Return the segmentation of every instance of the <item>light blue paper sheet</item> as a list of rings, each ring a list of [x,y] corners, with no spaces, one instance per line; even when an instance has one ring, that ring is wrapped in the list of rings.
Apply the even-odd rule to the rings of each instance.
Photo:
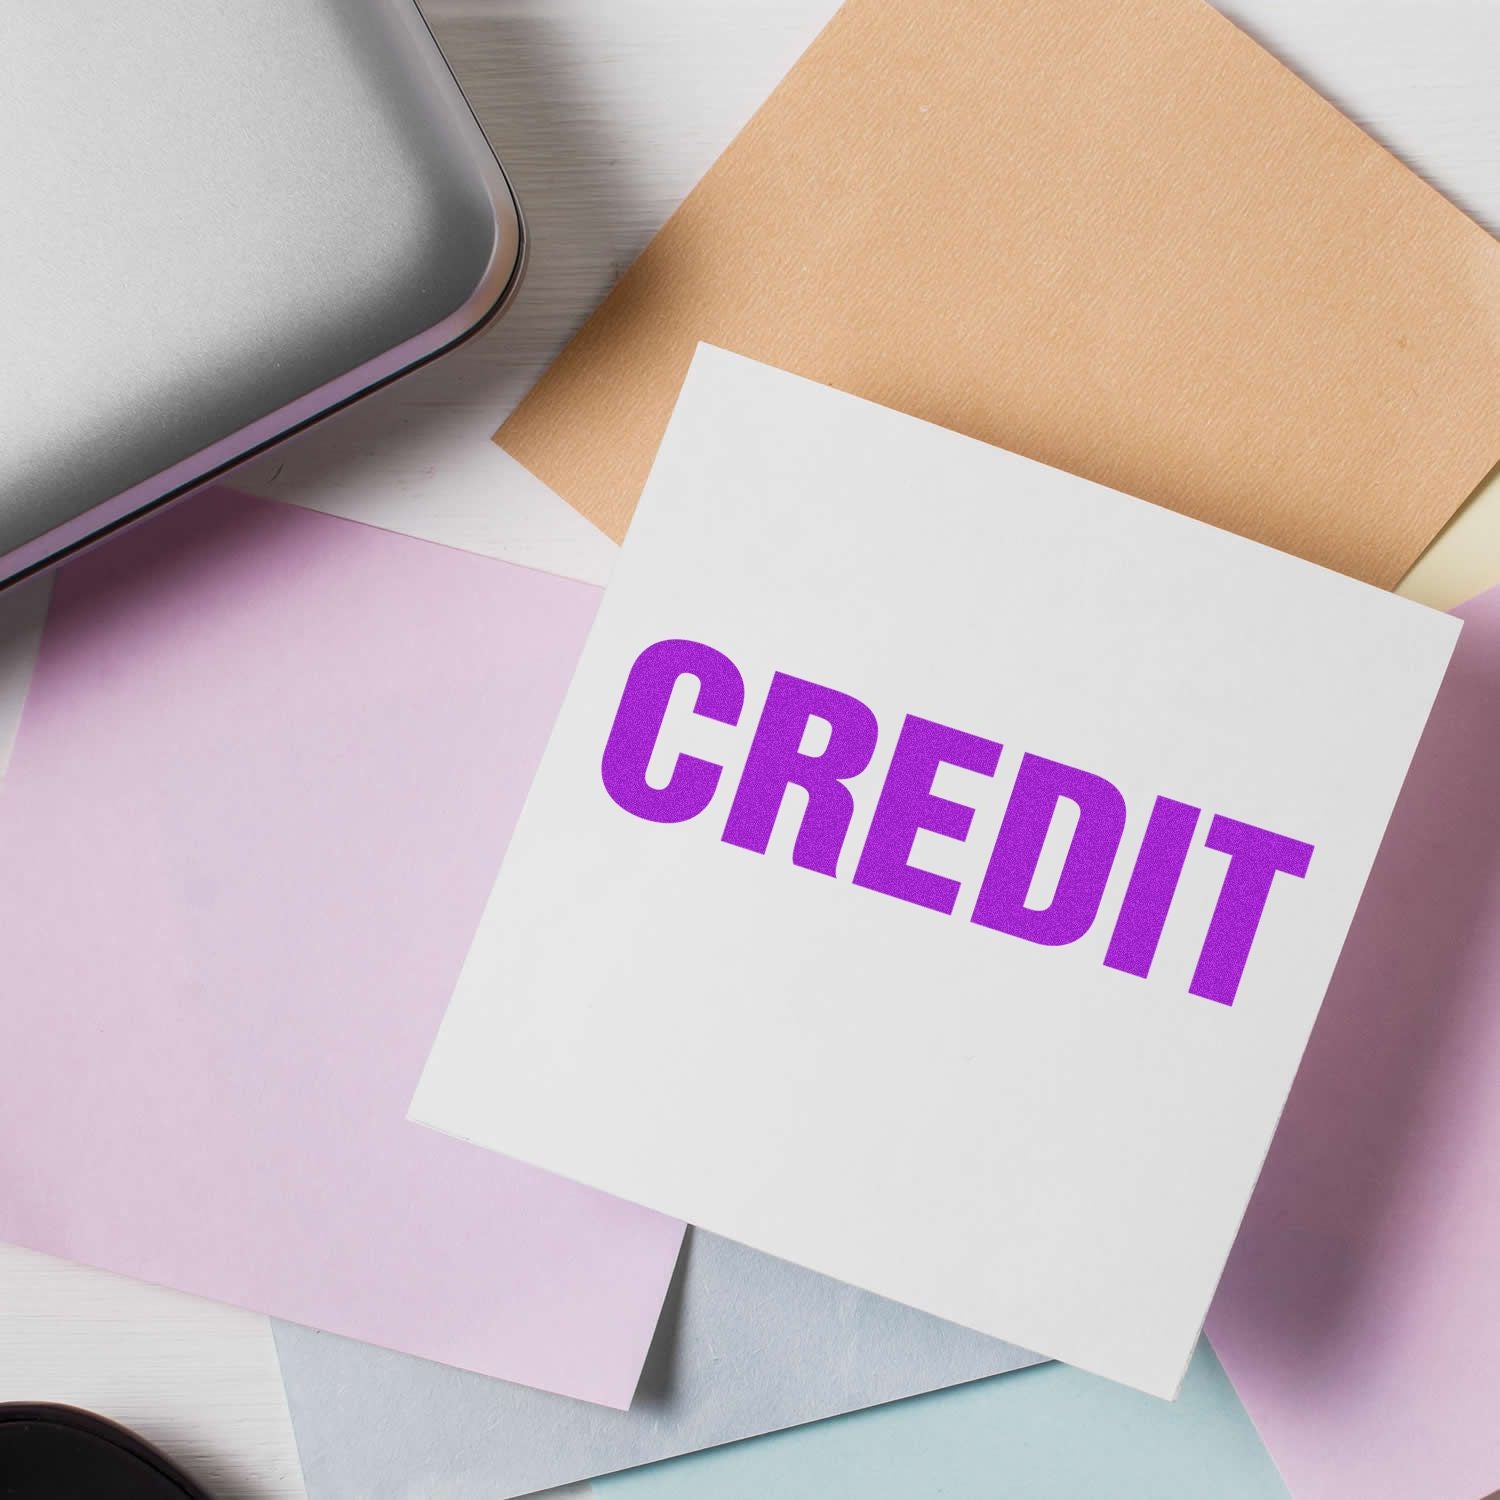
[[[1172,1404],[1054,1363],[594,1481],[593,1500],[1018,1500],[1290,1500],[1280,1478],[1207,1342],[1201,1340],[1179,1398]]]
[[[275,1324],[276,1340],[310,1500],[501,1500],[1029,1365],[1034,1355],[711,1235],[691,1231],[634,1402],[626,1413],[470,1374],[293,1325]]]

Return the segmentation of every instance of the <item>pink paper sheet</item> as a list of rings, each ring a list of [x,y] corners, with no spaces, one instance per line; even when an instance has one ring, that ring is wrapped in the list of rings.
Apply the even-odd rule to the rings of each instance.
[[[622,1408],[629,1404],[680,1245],[680,1224],[406,1122],[405,1112],[596,606],[596,589],[326,516],[220,490],[198,498],[67,566],[58,577],[40,656],[0,803],[0,1238],[506,1379]]]
[[[1500,589],[1455,611],[1467,622],[1385,841],[1208,1322],[1211,1341],[1296,1500],[1475,1500],[1500,1486],[1500,820]]]

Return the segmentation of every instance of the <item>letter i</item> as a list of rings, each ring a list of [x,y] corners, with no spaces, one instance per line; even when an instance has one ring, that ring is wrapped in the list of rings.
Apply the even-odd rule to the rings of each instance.
[[[1105,966],[1143,978],[1148,976],[1202,810],[1163,796],[1155,801],[1104,961]]]

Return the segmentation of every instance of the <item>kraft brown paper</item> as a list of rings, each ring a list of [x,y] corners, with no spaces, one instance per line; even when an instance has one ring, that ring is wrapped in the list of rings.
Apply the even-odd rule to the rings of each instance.
[[[1382,585],[1393,585],[1500,456],[1500,246],[1218,13],[1198,0],[849,0],[496,435],[511,454],[613,538],[622,539],[697,340],[706,340],[964,432]]]

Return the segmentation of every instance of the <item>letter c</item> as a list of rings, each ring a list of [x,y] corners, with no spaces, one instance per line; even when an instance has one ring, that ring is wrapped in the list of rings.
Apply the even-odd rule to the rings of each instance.
[[[608,794],[622,809],[644,820],[672,824],[689,820],[704,811],[713,797],[723,767],[686,754],[679,756],[666,786],[654,789],[645,777],[677,679],[683,676],[696,677],[699,687],[693,713],[733,727],[737,724],[744,700],[744,680],[733,662],[718,651],[695,641],[675,639],[657,642],[641,652],[631,668],[602,757],[601,776]]]

